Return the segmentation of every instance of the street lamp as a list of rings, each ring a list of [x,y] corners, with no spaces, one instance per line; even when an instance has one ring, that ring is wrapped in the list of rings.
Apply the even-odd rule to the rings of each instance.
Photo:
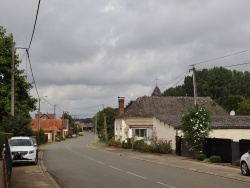
[[[38,103],[38,132],[40,131],[40,127],[42,126],[40,125],[40,102],[41,102],[41,100],[44,100],[41,98],[40,97],[38,99],[39,100],[39,103]],[[44,96],[44,98],[48,96]],[[45,99],[44,99],[45,100]]]

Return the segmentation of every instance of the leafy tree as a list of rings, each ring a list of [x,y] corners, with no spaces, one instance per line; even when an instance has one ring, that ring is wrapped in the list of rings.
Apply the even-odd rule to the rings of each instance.
[[[236,114],[245,115],[250,115],[250,100],[248,99],[245,100],[240,103],[239,102],[239,107],[236,111]]]
[[[222,107],[228,111],[229,112],[233,110],[235,111],[238,110],[240,103],[244,101],[244,97],[243,97],[239,95],[231,95],[222,103]]]
[[[183,114],[181,118],[182,121],[181,128],[182,131],[189,147],[194,150],[198,153],[202,151],[204,146],[205,140],[208,136],[211,129],[210,122],[211,124],[210,113],[210,112],[203,107],[199,105],[195,105],[197,106],[192,106],[188,109],[187,113]]]
[[[0,122],[0,131],[3,132],[14,133],[14,136],[31,136],[33,135],[32,130],[30,127],[30,119],[27,119],[22,116],[23,115],[18,115],[14,117],[16,118],[11,117],[13,116],[8,116],[4,118],[2,122]]]
[[[13,35],[11,34],[6,35],[6,30],[0,25],[0,73],[4,75],[4,79],[2,79],[0,86],[0,127],[1,131],[8,132],[12,132],[16,135],[31,135],[31,130],[29,127],[31,119],[29,112],[36,109],[35,105],[38,100],[30,96],[30,89],[32,89],[32,84],[27,82],[26,81],[26,77],[23,70],[18,69],[20,62],[18,59],[18,55],[14,53],[14,81],[15,79],[14,86],[15,90],[14,95],[14,101],[15,101],[14,105],[15,116],[11,117],[10,113],[11,109],[11,86],[12,64],[12,47],[14,46]],[[6,118],[3,120],[4,116]]]
[[[108,108],[104,108],[101,112],[100,110],[92,119],[92,122],[95,122],[96,115],[97,117],[97,130],[98,134],[101,134],[101,140],[104,141],[105,141],[105,135],[104,118],[104,113],[106,117],[107,132],[108,134],[108,140],[110,140],[114,135],[114,124],[115,118],[116,118],[118,114],[117,109],[112,108],[110,107],[106,107]]]
[[[68,112],[63,112],[61,119],[68,119],[69,121],[70,128],[71,126],[74,130],[74,133],[78,133],[79,131],[77,125],[75,125],[75,122],[71,115],[70,116]]]
[[[243,71],[245,72],[239,71],[233,70],[233,71],[226,69],[222,67],[215,67],[211,69],[204,69],[196,71],[197,93],[198,97],[210,97],[220,105],[221,105],[228,111],[232,109],[237,110],[235,107],[237,107],[237,100],[242,100],[241,97],[248,99],[250,98],[250,71]],[[163,96],[187,96],[192,97],[194,96],[193,87],[193,80],[192,76],[187,76],[184,80],[184,84],[173,88],[170,88],[163,92]],[[246,113],[241,110],[238,110],[238,113]],[[230,101],[233,102],[230,105]],[[240,115],[242,114],[237,114]]]
[[[12,70],[11,71],[12,55],[12,46],[14,45],[13,38],[13,34],[6,35],[6,30],[0,25],[0,73],[4,75],[0,89],[0,117],[6,116],[10,113],[11,109],[11,81],[10,83]],[[18,55],[15,54],[14,65],[15,63],[15,84],[15,94],[14,98],[15,102],[14,111],[15,109],[15,114],[22,114],[26,118],[31,118],[29,112],[36,109],[35,105],[37,101],[35,98],[31,97],[29,92],[32,87],[31,83],[26,82],[26,77],[24,74],[24,70],[20,70],[18,69],[20,62],[18,59]]]

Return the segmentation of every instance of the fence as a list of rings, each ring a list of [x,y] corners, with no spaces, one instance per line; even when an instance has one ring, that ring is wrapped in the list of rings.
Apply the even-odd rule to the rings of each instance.
[[[8,188],[6,187],[10,188],[11,181],[12,165],[12,158],[10,149],[8,139],[6,138],[5,146],[4,155],[4,170],[5,180],[4,184],[5,182],[5,187]]]
[[[238,142],[235,142],[230,139],[214,138],[207,138],[205,144],[203,151],[203,152],[208,158],[215,155],[220,156],[221,158],[222,163],[229,163],[233,164],[238,160],[239,160],[241,155],[247,152],[250,148],[250,140],[247,140],[243,139]],[[195,158],[196,154],[194,151],[190,150],[187,145],[186,143],[186,139],[176,136],[176,155],[184,156],[186,157]]]

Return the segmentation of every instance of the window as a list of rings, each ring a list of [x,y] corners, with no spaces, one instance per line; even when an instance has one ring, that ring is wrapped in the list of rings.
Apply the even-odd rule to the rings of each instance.
[[[132,132],[133,136],[136,135],[139,137],[147,137],[147,129],[132,129],[133,133]]]

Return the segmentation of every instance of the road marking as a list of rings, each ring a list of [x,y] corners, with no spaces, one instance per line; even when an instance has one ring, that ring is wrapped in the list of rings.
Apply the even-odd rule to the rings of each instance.
[[[87,159],[94,160],[93,158],[89,158]]]
[[[111,166],[108,167],[118,170],[122,170],[121,169]]]
[[[103,165],[105,165],[105,163],[98,161],[95,162],[102,164]]]
[[[174,187],[160,182],[157,182],[157,183],[167,187],[174,188],[176,187]]]
[[[126,173],[142,178],[144,179],[148,179],[147,178],[133,173],[129,172]]]

